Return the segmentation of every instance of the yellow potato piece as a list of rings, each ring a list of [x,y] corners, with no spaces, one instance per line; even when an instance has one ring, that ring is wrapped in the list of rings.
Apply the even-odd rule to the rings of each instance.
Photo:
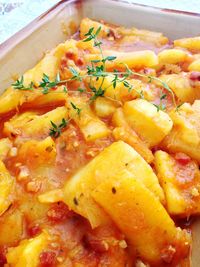
[[[189,55],[188,52],[185,51],[180,49],[166,49],[162,51],[158,54],[159,63],[164,64],[177,64],[188,60],[189,59]]]
[[[21,163],[22,162],[28,162],[30,166],[34,168],[35,166],[43,164],[48,165],[50,165],[54,163],[56,156],[56,148],[55,143],[51,137],[48,137],[43,140],[39,141],[35,140],[30,140],[26,142],[23,143],[18,150],[18,154],[17,156]]]
[[[110,133],[110,131],[106,124],[95,115],[88,104],[86,99],[79,97],[73,97],[68,99],[67,107],[69,111],[69,115],[76,123],[79,127],[84,136],[85,140],[88,141],[93,141],[97,139],[107,137]],[[77,109],[74,109],[76,105],[76,108],[81,109],[80,114],[77,113]]]
[[[104,97],[100,97],[96,99],[94,103],[94,109],[97,116],[102,117],[107,117],[113,114],[116,109],[116,104],[111,100]]]
[[[49,191],[42,194],[38,196],[38,201],[41,203],[53,203],[61,201],[63,201],[63,190],[61,189],[55,189],[50,191]]]
[[[0,233],[1,231],[0,240],[0,246],[2,246],[6,244],[8,245],[12,245],[16,243],[19,239],[20,240],[23,233],[23,214],[18,210],[16,210],[10,214],[4,214],[4,216],[0,218]]]
[[[133,130],[128,127],[116,127],[113,131],[112,133],[116,141],[121,140],[125,142],[134,148],[147,162],[147,163],[151,163],[153,160],[153,155],[151,151],[144,142],[141,141],[141,140]]]
[[[196,98],[197,100],[200,96],[199,89],[194,87],[192,87],[191,83],[188,77],[188,75],[184,74],[180,73],[182,74],[173,74],[163,75],[159,77],[160,79],[168,85],[177,97],[181,102],[181,103],[186,102],[193,103]]]
[[[200,73],[200,59],[198,59],[194,61],[188,66],[188,70],[191,71],[199,71]]]
[[[93,228],[101,224],[106,222],[107,217],[106,217],[104,212],[96,205],[91,196],[91,192],[101,183],[106,180],[111,176],[116,173],[118,173],[123,170],[127,172],[127,175],[132,175],[137,179],[141,181],[147,188],[153,192],[155,196],[163,202],[164,200],[164,195],[157,178],[150,166],[145,161],[132,147],[122,141],[115,142],[105,149],[89,163],[69,179],[66,183],[64,189],[64,202],[74,211],[88,219]]]
[[[155,154],[155,167],[161,184],[165,193],[168,212],[173,215],[178,215],[182,217],[187,217],[192,214],[197,214],[200,210],[200,192],[199,194],[200,186],[200,172],[198,166],[195,162],[191,162],[184,166],[180,167],[174,158],[167,153],[163,151],[157,151]]]
[[[6,113],[16,108],[26,102],[29,102],[33,100],[39,96],[42,95],[41,91],[37,90],[30,91],[26,91],[15,89],[13,87],[9,87],[0,97],[0,115],[4,113]],[[50,80],[55,79],[58,69],[57,63],[57,59],[54,55],[50,54],[47,54],[34,68],[26,72],[23,77],[24,77],[24,81],[23,83],[27,88],[32,81],[37,87],[42,80],[43,74],[44,73],[49,76]]]
[[[13,187],[14,181],[14,179],[13,179],[2,161],[0,161],[0,216],[6,211],[12,202],[11,193]]]
[[[129,29],[130,28],[119,27],[118,29],[117,27],[117,32],[123,35],[124,35],[123,42],[128,42],[138,40],[138,39],[148,43],[152,43],[159,47],[159,46],[167,44],[169,42],[168,38],[163,35],[162,33],[158,32],[150,31],[142,29],[138,29],[133,27]]]
[[[44,232],[43,233],[34,238],[26,240],[21,241],[21,243],[16,247],[9,248],[8,252],[6,255],[7,261],[10,266],[15,267],[38,267],[39,263],[39,256],[42,251],[47,247],[49,241],[48,238],[48,234]]]
[[[23,85],[28,87],[32,81],[36,87],[39,87],[40,82],[42,82],[43,74],[46,74],[49,78],[50,81],[54,81],[59,71],[60,62],[62,58],[69,49],[73,49],[77,52],[76,44],[78,43],[74,40],[68,40],[64,43],[61,43],[54,49],[46,54],[40,62],[35,66],[31,69],[26,72],[23,76],[24,80]],[[8,112],[13,110],[17,110],[18,107],[25,103],[29,103],[36,100],[39,97],[43,97],[47,102],[51,100],[49,96],[44,96],[40,89],[35,89],[31,91],[14,89],[13,87],[9,87],[0,97],[0,115]],[[63,98],[61,93],[56,95],[54,100]],[[39,98],[39,102],[46,102],[42,101]],[[65,94],[63,94],[63,97],[65,100]]]
[[[175,224],[157,198],[137,179],[133,176],[129,177],[124,174],[118,173],[110,177],[99,185],[92,193],[92,196],[97,203],[105,210],[126,237],[132,250],[136,252],[141,258],[149,263],[162,265],[162,254],[165,249],[167,250],[170,246],[177,252],[182,249],[186,248],[185,241],[185,236],[181,229],[175,227]]]
[[[196,100],[192,106],[190,104],[186,103],[181,106],[178,113],[175,110],[171,111],[170,116],[173,121],[173,128],[169,135],[163,140],[162,144],[162,148],[172,153],[181,152],[185,153],[200,163],[200,106],[200,101]]]
[[[3,138],[1,139],[0,140],[0,160],[4,160],[6,157],[8,153],[12,146],[12,142],[7,138]]]
[[[153,105],[145,100],[139,99],[131,101],[125,103],[123,108],[124,114],[128,123],[145,142],[146,140],[147,146],[152,147],[160,143],[163,139],[170,131],[172,128],[173,123],[168,114],[162,111],[161,110],[157,111],[157,108]]]
[[[200,38],[198,35],[197,37],[187,38],[180,39],[174,40],[174,45],[175,47],[179,46],[177,47],[182,47],[187,49],[191,51],[199,51],[200,49]]]
[[[85,18],[81,20],[80,27],[80,35],[81,39],[83,39],[88,38],[84,35],[89,31],[90,28],[94,28],[94,33],[96,32],[99,27],[101,27],[101,31],[99,33],[98,37],[106,37],[108,35],[109,31],[109,27],[103,24],[96,21],[92,20],[88,18]]]
[[[125,142],[134,148],[147,162],[147,163],[151,163],[153,160],[153,155],[151,151],[147,146],[139,137],[135,132],[128,124],[125,118],[122,108],[118,108],[113,115],[112,120],[113,124],[117,127],[114,129],[112,133],[116,141],[121,140]]]
[[[19,115],[17,115],[13,117],[8,121],[4,124],[4,130],[3,130],[6,135],[11,137],[16,136],[22,136],[31,138],[31,137],[36,139],[40,137],[45,137],[49,135],[50,129],[51,127],[52,129],[51,121],[58,125],[61,123],[63,118],[67,119],[68,115],[68,110],[64,107],[59,107],[42,115],[37,115],[37,113],[31,112],[26,112]]]
[[[158,58],[156,54],[153,51],[149,50],[140,51],[128,52],[122,52],[110,50],[105,50],[104,53],[105,56],[116,56],[116,59],[115,59],[111,61],[106,61],[105,64],[107,69],[112,69],[116,68],[125,69],[124,64],[126,64],[130,69],[134,68],[136,69],[140,69],[146,67],[154,67],[158,65]],[[101,55],[99,54],[87,54],[85,55],[85,59],[88,63],[92,60],[96,60],[101,59]]]

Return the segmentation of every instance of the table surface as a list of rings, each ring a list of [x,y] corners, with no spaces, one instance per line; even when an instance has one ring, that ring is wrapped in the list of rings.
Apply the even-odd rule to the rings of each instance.
[[[52,6],[60,0],[0,0],[0,43],[4,42],[7,39],[26,25],[38,16],[47,10]],[[200,0],[152,0],[128,0],[131,2],[159,7],[193,12],[200,13]],[[102,1],[98,0],[96,1]]]

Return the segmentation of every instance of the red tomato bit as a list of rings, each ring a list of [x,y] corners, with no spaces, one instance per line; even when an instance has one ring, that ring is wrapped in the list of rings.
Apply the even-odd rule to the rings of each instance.
[[[56,253],[52,251],[45,251],[41,253],[40,256],[40,267],[51,267],[55,266],[56,260]]]

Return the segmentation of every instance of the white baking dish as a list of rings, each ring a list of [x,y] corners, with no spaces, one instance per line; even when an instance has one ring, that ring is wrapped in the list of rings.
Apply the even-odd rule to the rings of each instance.
[[[42,56],[45,51],[52,48],[57,44],[65,40],[76,29],[71,29],[70,24],[74,23],[78,26],[82,17],[89,17],[98,20],[102,19],[110,23],[127,26],[132,26],[162,32],[173,40],[176,38],[194,36],[200,34],[200,14],[191,13],[168,10],[163,10],[156,8],[132,4],[127,1],[107,0],[81,0],[67,1],[62,1],[44,14],[39,17],[19,32],[2,44],[0,46],[0,94],[12,81],[13,75],[20,74],[35,65]],[[200,224],[197,220],[194,225],[193,236],[192,263],[192,267],[200,267],[200,254],[198,250],[200,246]]]

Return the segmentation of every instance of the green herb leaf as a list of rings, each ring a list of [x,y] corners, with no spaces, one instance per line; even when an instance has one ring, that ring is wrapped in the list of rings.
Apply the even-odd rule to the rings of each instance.
[[[67,87],[65,86],[64,85],[63,91],[64,93],[68,93]]]
[[[34,89],[34,85],[32,81],[29,85],[30,86],[25,87],[27,86],[24,86],[24,79],[23,74],[16,82],[12,84],[12,85],[14,89],[23,90],[32,90]]]
[[[99,26],[95,34],[95,37],[99,35],[97,34],[99,34],[101,30],[101,26]]]
[[[71,80],[76,80],[81,81],[82,79],[80,75],[76,69],[72,67],[69,67],[70,72],[73,74],[73,78],[72,76]]]
[[[84,36],[88,36],[91,35],[94,29],[94,27],[91,27],[89,30]]]
[[[78,108],[73,102],[70,102],[71,105],[74,110],[76,110],[77,114],[80,115],[82,109]]]
[[[50,128],[50,130],[49,135],[55,138],[57,138],[61,135],[62,129],[66,127],[68,124],[68,120],[67,120],[63,118],[62,119],[62,120],[60,124],[58,125],[57,125],[52,121],[50,121],[50,122],[52,126],[52,128]]]
[[[108,56],[104,58],[103,57],[102,62],[111,61],[115,60],[117,57],[115,56]]]
[[[85,92],[87,90],[83,88],[78,88],[77,90],[81,93]]]

